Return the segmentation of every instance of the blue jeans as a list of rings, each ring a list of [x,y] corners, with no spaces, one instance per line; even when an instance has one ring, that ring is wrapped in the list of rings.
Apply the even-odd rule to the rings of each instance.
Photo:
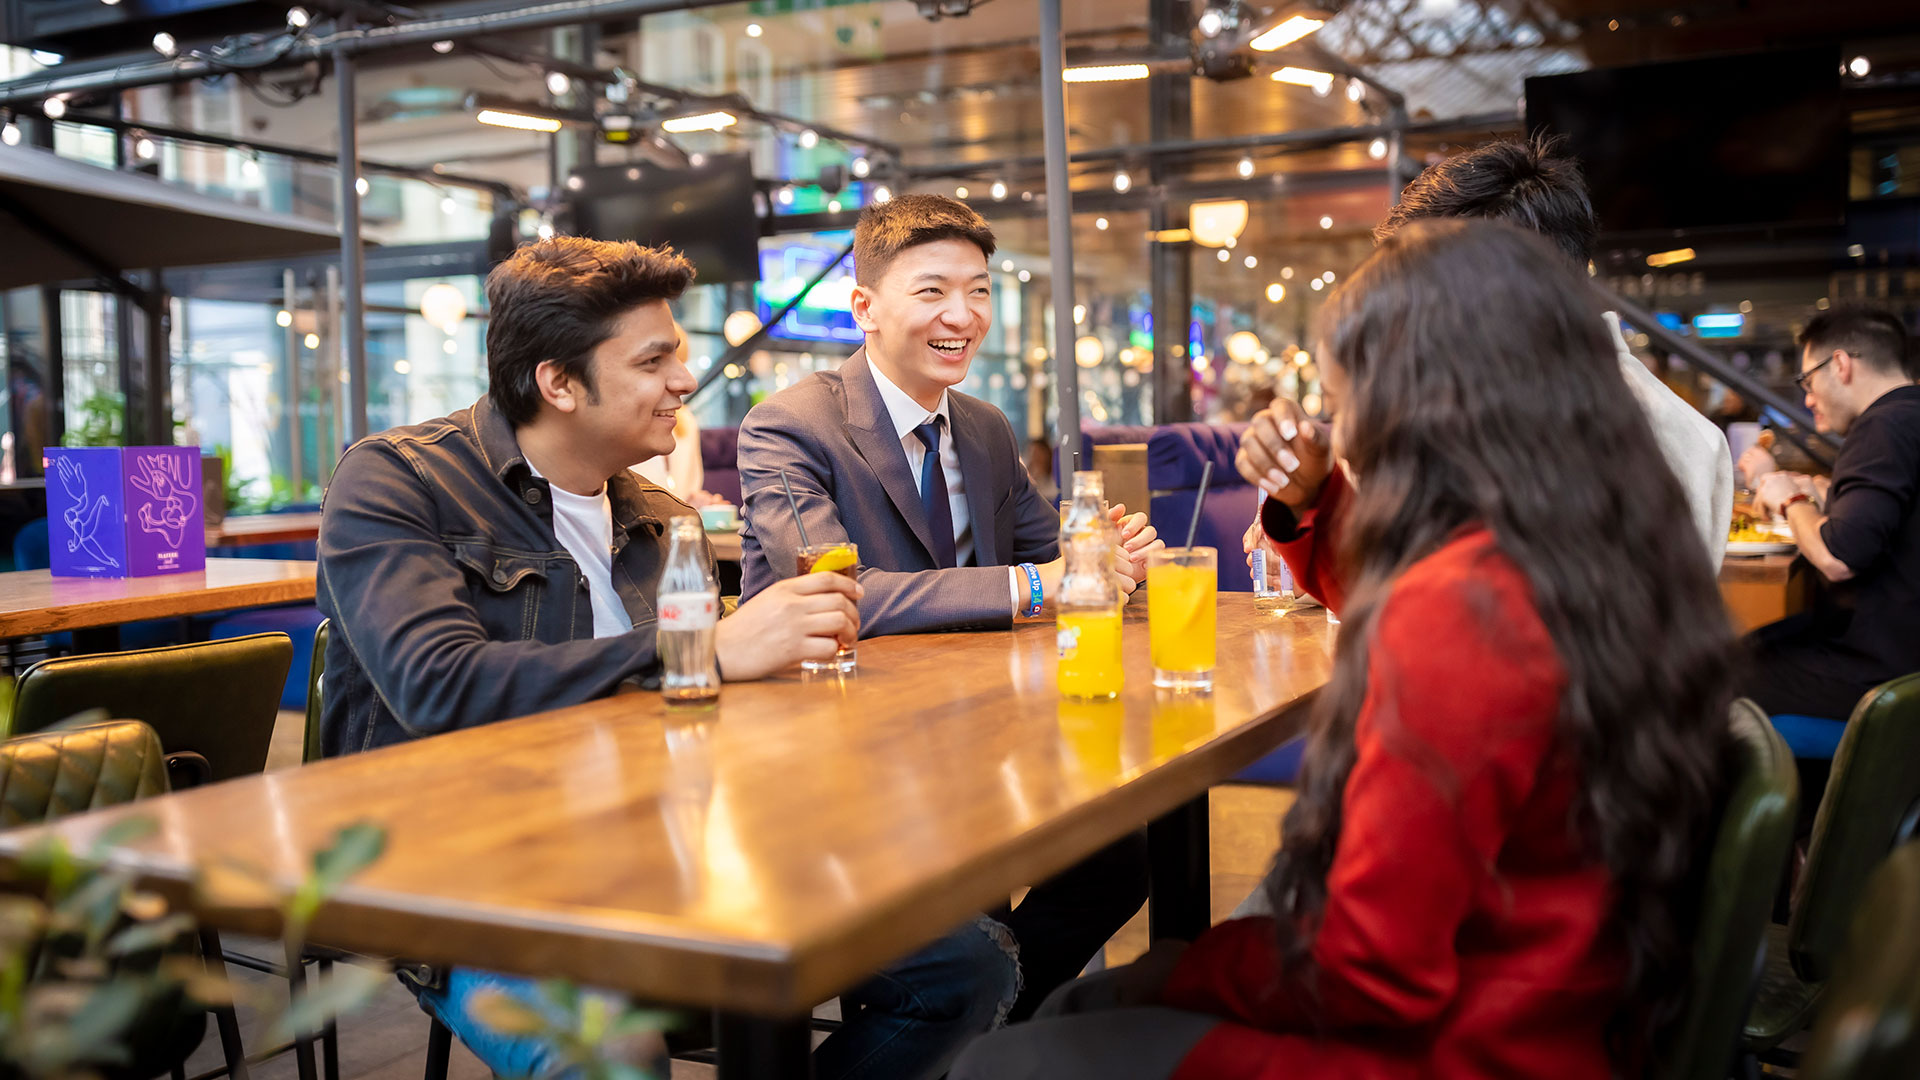
[[[975,1038],[1000,1025],[1019,991],[1018,951],[1005,927],[983,916],[890,967],[841,996],[843,1026],[814,1050],[815,1080],[933,1080],[944,1075],[959,1053]],[[462,968],[449,971],[444,988],[417,991],[421,1006],[444,1023],[494,1074],[507,1080],[547,1077],[556,1067],[554,1048],[542,1039],[498,1034],[482,1025],[467,1007],[474,993],[492,989],[534,1004],[539,1001],[533,980]]]

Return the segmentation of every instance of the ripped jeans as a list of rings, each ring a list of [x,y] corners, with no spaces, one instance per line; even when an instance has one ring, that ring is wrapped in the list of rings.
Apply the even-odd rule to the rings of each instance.
[[[937,1080],[971,1041],[1001,1024],[1019,991],[1018,949],[1005,927],[984,915],[882,971],[841,996],[843,1026],[815,1049],[813,1061],[815,1080]],[[460,967],[447,973],[443,988],[416,988],[422,1008],[442,1021],[493,1073],[508,1080],[545,1077],[554,1070],[553,1048],[538,1039],[499,1034],[485,1027],[468,1009],[473,994],[490,989],[532,1002],[537,994],[532,980]]]

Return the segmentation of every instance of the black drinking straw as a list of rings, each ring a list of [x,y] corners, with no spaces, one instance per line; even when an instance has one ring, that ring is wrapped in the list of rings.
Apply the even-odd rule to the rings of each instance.
[[[802,547],[810,548],[795,496],[786,470],[782,469],[780,473],[782,484],[791,507]],[[1210,470],[1211,461],[1208,465]]]
[[[1209,459],[1204,466],[1196,498],[1196,503],[1185,542],[1186,549],[1191,549],[1197,534],[1198,523],[1213,469],[1213,462]]]

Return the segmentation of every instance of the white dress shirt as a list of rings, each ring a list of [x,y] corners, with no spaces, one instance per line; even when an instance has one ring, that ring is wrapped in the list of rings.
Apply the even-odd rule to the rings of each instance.
[[[912,475],[916,492],[920,491],[926,447],[914,432],[916,428],[934,419],[936,415],[944,419],[941,431],[939,457],[946,483],[958,565],[969,565],[974,549],[971,518],[964,485],[964,480],[954,441],[952,417],[947,393],[943,388],[937,408],[930,413],[888,379],[876,363],[869,367],[895,428]]]

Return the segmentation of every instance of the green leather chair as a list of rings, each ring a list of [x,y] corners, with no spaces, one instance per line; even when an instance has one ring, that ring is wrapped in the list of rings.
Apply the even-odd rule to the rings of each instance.
[[[168,789],[165,751],[151,727],[137,720],[113,720],[20,736],[0,742],[0,829],[29,825],[165,793]],[[164,1022],[147,1045],[135,1048],[133,1064],[110,1070],[103,1080],[123,1080],[170,1071],[176,1078],[204,1035],[206,1013],[196,1011],[171,1022]],[[215,1015],[227,1071],[234,1080],[247,1080],[248,1069],[236,1014],[229,1006],[209,1010]],[[218,935],[208,927],[198,934],[198,949],[215,975],[225,977]]]
[[[19,678],[13,717],[13,733],[37,732],[84,710],[105,709],[111,716],[141,719],[156,731],[171,760],[175,788],[194,781],[217,781],[260,772],[264,767],[293,650],[290,639],[281,632],[117,653],[82,655],[44,660],[29,667]]]
[[[1657,1056],[1656,1080],[1725,1080],[1732,1065],[1770,910],[1790,852],[1797,811],[1798,780],[1790,750],[1759,708],[1742,698],[1732,707],[1733,766],[1725,805],[1709,857],[1694,941],[1694,989],[1682,1018]]]
[[[1798,1074],[1806,1080],[1909,1080],[1920,1075],[1920,844],[1909,843],[1890,856],[1873,876],[1850,930],[1851,941],[1826,986],[1820,1013]]]
[[[1795,1055],[1779,1049],[1780,1044],[1809,1025],[1818,1009],[1823,985],[1830,977],[1872,873],[1893,849],[1911,836],[1920,813],[1920,673],[1886,683],[1867,693],[1856,707],[1836,752],[1828,785],[1814,820],[1806,864],[1793,896],[1789,924],[1768,926],[1766,962],[1757,995],[1743,1033],[1744,1050],[1790,1065]]]
[[[322,692],[326,652],[330,634],[330,620],[322,620],[315,631],[313,647],[309,668],[302,764],[314,762],[322,758],[321,743]]]
[[[144,723],[121,720],[51,731],[0,742],[0,829],[42,823],[73,814],[124,803],[168,791],[163,751],[155,733]]]

